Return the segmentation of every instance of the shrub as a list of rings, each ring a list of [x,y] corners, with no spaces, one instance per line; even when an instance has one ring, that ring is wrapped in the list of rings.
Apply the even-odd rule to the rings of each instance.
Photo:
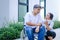
[[[53,29],[60,28],[60,21],[54,21],[54,27],[52,28],[55,28]]]
[[[11,23],[10,22],[9,27],[14,27],[12,28],[19,30],[17,31],[21,31],[23,28],[23,23],[15,22],[17,23],[13,22],[15,23]]]
[[[20,34],[19,31],[10,27],[6,28],[1,28],[4,30],[2,31],[1,29],[2,33],[0,35],[0,40],[12,40],[21,36],[17,36]]]
[[[23,28],[23,24],[21,23],[17,23],[19,22],[15,23],[9,23],[8,27],[6,27],[0,28],[0,40],[12,40],[18,38],[20,38],[20,33]]]

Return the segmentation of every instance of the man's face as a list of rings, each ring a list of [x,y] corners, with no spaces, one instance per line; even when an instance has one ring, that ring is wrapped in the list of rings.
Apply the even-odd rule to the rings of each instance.
[[[35,8],[34,10],[36,14],[40,13],[40,8]]]

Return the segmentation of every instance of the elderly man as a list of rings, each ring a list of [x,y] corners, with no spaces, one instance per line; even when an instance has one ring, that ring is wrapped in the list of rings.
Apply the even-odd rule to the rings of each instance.
[[[24,18],[24,27],[25,29],[29,40],[34,40],[34,33],[37,33],[38,35],[38,40],[44,40],[45,28],[46,27],[42,26],[42,19],[39,13],[40,13],[40,11],[42,7],[40,5],[36,4],[35,6],[34,4],[33,11],[31,12],[26,13],[26,14]]]

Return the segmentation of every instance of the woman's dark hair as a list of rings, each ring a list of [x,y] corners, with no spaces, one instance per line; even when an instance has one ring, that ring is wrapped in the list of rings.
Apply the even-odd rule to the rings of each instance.
[[[53,14],[52,13],[48,13],[50,14],[50,18],[52,21],[53,17]]]

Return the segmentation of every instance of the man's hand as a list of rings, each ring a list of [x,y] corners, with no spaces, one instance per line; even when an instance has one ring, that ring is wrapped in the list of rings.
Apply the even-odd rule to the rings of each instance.
[[[36,24],[37,28],[36,26],[35,32],[38,33],[39,31],[39,29],[42,24],[40,23]]]
[[[40,32],[39,31],[39,25],[35,30],[36,33]]]

